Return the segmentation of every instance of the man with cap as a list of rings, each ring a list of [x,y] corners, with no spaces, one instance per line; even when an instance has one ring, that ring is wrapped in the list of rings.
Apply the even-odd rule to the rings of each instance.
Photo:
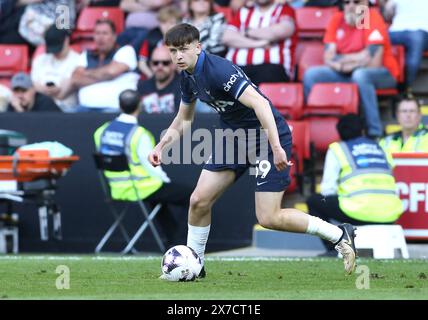
[[[21,112],[60,111],[60,110],[53,100],[49,97],[43,94],[36,92],[31,79],[29,75],[25,73],[21,72],[16,74],[12,77],[11,82],[12,94],[10,102],[8,106],[7,111],[12,112]]]
[[[70,37],[68,31],[64,29],[59,29],[53,24],[45,33],[46,52],[36,57],[33,61],[31,75],[32,80],[37,91],[53,98],[59,107],[65,112],[73,112],[78,103],[76,92],[66,93],[63,89],[70,80],[73,72],[77,67],[79,60],[79,54],[70,48]]]

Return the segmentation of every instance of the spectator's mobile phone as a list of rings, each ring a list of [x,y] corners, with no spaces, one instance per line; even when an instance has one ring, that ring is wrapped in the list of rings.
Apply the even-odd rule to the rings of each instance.
[[[47,81],[46,86],[50,87],[55,86],[54,82],[48,82]]]

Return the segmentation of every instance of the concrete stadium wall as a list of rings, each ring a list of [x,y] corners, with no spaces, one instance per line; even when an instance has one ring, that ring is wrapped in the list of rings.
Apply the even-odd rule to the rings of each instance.
[[[94,147],[92,135],[95,129],[106,121],[113,119],[116,115],[108,114],[88,114],[37,113],[17,114],[2,113],[0,117],[0,129],[16,130],[27,136],[29,143],[45,141],[57,141],[72,149],[76,155],[80,156],[80,161],[74,164],[66,176],[59,180],[56,197],[62,213],[63,240],[59,241],[51,239],[47,241],[40,241],[38,213],[36,207],[30,204],[14,204],[14,210],[19,213],[19,242],[20,252],[91,253],[102,236],[113,221],[112,217],[105,203],[92,157]],[[254,210],[254,179],[247,174],[242,177],[225,193],[214,207],[212,226],[207,251],[230,249],[250,245],[253,226],[256,221]],[[163,167],[173,180],[181,180],[192,186],[196,184],[202,165],[188,164],[190,165],[168,165]],[[170,124],[172,117],[167,115],[146,115],[140,118],[140,123],[154,134],[157,142],[162,131]],[[204,127],[212,130],[218,127],[218,116],[213,114],[197,114],[192,130]],[[150,231],[146,232],[137,244],[137,248],[143,251],[158,251]],[[134,209],[124,222],[131,234],[141,224],[141,214]],[[107,251],[123,248],[124,243],[117,232],[110,245],[106,247]],[[187,228],[187,215],[182,216],[182,227]],[[184,231],[182,242],[186,241]],[[50,220],[50,236],[52,225]]]

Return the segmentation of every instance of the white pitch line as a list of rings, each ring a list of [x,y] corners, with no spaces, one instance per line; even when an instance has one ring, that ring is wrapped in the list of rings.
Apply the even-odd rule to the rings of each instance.
[[[7,255],[5,256],[0,256],[0,261],[11,260],[16,260],[59,261],[81,261],[85,260],[98,261],[115,261],[119,262],[126,261],[140,261],[161,260],[162,256],[161,255],[157,256],[65,256],[35,255]],[[217,256],[213,255],[206,257],[206,261],[259,261],[288,262],[286,261],[319,262],[332,261],[331,258],[289,257],[277,257],[255,256],[248,257],[246,256],[226,257],[222,256]],[[368,259],[359,259],[357,262],[381,261],[383,263],[412,263],[426,261],[422,259],[384,259],[380,260]]]

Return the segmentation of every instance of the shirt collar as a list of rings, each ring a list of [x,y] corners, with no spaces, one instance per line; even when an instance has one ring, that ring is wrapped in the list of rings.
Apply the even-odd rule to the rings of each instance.
[[[138,122],[136,117],[132,115],[123,113],[122,113],[115,119],[122,122],[127,123],[137,124]]]

